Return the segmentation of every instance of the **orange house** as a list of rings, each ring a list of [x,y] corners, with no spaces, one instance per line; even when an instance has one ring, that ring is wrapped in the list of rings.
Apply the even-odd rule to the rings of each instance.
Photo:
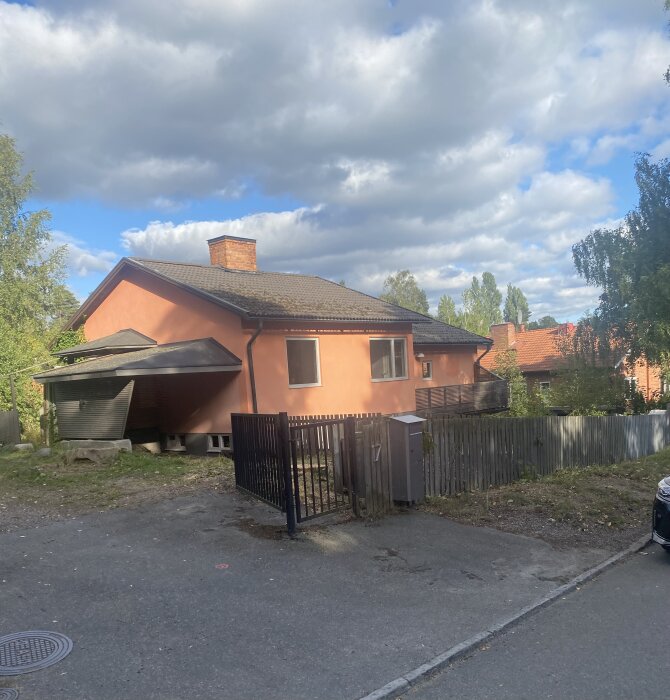
[[[83,327],[87,343],[58,353],[63,360],[86,359],[36,375],[56,409],[60,437],[130,437],[142,441],[159,438],[167,448],[206,453],[229,447],[232,412],[286,413],[304,415],[413,412],[416,408],[416,389],[474,383],[478,346],[491,344],[489,340],[318,277],[256,270],[256,244],[252,239],[223,236],[209,241],[210,266],[132,258],[122,259],[70,320],[69,328]]]
[[[500,353],[509,350],[514,351],[519,368],[529,383],[536,385],[543,390],[549,390],[553,377],[553,373],[561,368],[562,356],[560,349],[560,342],[562,338],[571,336],[575,329],[574,323],[565,323],[551,328],[531,330],[526,330],[522,324],[518,330],[513,323],[491,325],[490,332],[493,342],[492,350],[482,359],[482,365],[495,372],[496,360]],[[619,365],[627,381],[633,389],[641,392],[647,401],[658,397],[665,389],[659,368],[649,363],[643,358],[631,364],[623,356]]]

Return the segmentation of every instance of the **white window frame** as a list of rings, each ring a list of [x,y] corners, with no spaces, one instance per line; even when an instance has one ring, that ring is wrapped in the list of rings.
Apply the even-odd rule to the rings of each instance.
[[[635,376],[627,376],[623,378],[626,384],[628,396],[631,397],[638,391],[638,378]]]
[[[391,356],[393,361],[391,363],[391,369],[394,376],[385,378],[376,378],[372,377],[372,360],[370,360],[371,380],[373,382],[382,382],[406,380],[409,375],[409,371],[407,353],[407,337],[369,337],[370,344],[374,341],[391,341]],[[399,341],[403,343],[404,351],[404,360],[405,376],[395,376],[395,342]]]
[[[538,382],[538,385],[541,392],[546,392],[550,390],[550,385],[551,385],[549,380],[544,380],[546,381],[542,381]]]
[[[291,336],[285,337],[286,345],[287,376],[289,383],[289,388],[302,388],[317,387],[321,386],[320,357],[319,337]],[[304,340],[311,341],[315,344],[317,383],[295,384],[291,384],[289,374],[288,346],[290,341],[306,341]]]
[[[433,379],[433,361],[429,360],[421,359],[421,376],[422,380],[428,381]],[[423,364],[429,365],[430,371],[427,377],[423,376]]]

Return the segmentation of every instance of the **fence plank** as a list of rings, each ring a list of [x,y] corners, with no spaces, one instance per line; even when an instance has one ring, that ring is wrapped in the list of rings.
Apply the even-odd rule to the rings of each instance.
[[[431,435],[433,447],[424,457],[427,495],[451,495],[465,491],[509,483],[516,480],[525,472],[547,475],[561,468],[600,465],[640,458],[654,453],[670,444],[670,413],[665,415],[614,416],[554,416],[539,418],[471,418],[444,416],[433,416],[426,422],[425,431]]]

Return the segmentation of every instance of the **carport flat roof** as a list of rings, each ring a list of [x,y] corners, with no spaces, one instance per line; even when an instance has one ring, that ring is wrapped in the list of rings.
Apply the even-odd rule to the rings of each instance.
[[[241,370],[242,363],[240,359],[211,337],[154,346],[135,351],[95,358],[57,368],[34,375],[34,379],[41,383],[47,383],[111,377],[130,377],[146,375],[178,374],[212,372],[232,372]]]

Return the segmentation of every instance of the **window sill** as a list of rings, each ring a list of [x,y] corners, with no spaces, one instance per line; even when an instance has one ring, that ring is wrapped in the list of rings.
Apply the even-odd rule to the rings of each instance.
[[[371,381],[374,383],[384,382],[399,381],[407,380],[409,378],[406,376],[402,377],[382,378],[371,378]]]
[[[323,385],[320,383],[316,383],[312,384],[305,384],[293,385],[289,384],[289,389],[311,388],[314,387],[320,387]]]

